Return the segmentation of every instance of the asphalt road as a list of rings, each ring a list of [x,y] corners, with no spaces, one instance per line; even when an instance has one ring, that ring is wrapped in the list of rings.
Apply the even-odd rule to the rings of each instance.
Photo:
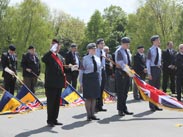
[[[111,104],[105,104],[104,107],[109,111],[105,112],[100,112],[95,115],[102,120],[97,121],[87,122],[86,115],[84,106],[74,107],[67,107],[65,108],[61,107],[59,116],[58,120],[64,124],[61,126],[56,126],[52,128],[47,126],[46,121],[47,114],[45,109],[41,110],[34,111],[26,114],[2,115],[0,117],[0,137],[183,137],[183,112],[179,112],[167,110],[160,111],[154,112],[149,111],[148,102],[140,101],[135,101],[132,99],[132,95],[129,95],[128,100],[128,109],[134,112],[134,116],[127,116],[121,117],[117,115],[116,102]]]

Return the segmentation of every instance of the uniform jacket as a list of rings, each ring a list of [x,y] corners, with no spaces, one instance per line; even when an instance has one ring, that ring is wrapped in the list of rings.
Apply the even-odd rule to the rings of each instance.
[[[48,88],[64,88],[65,84],[65,75],[62,71],[60,67],[57,63],[52,57],[51,54],[53,53],[50,51],[48,52],[42,57],[42,61],[44,62],[46,66],[45,71],[45,87]],[[59,54],[57,54],[57,55],[62,62],[63,62],[63,59],[61,55]]]
[[[137,52],[134,56],[134,62],[133,69],[134,69],[136,73],[140,75],[140,74],[144,74],[144,72],[143,72],[146,67],[145,55],[142,56],[141,54]]]
[[[175,61],[175,65],[177,68],[176,73],[177,77],[183,77],[183,54],[182,56],[179,52],[176,56]]]
[[[65,57],[65,64],[67,65],[72,64],[73,65],[77,65],[76,62],[75,58],[73,56],[72,52],[71,51],[67,52],[67,53]],[[71,68],[65,68],[65,73],[71,73],[71,71],[72,73]],[[76,52],[76,57],[78,58],[79,64],[79,68],[80,66],[79,56]]]
[[[172,54],[171,55],[168,49],[162,52],[162,60],[163,70],[165,70],[165,71],[169,69],[168,67],[169,65],[173,65],[174,60],[175,62],[176,51],[174,50],[172,50]]]
[[[35,60],[32,54],[28,52],[29,53],[23,54],[22,58],[21,65],[23,69],[23,76],[30,77],[35,77],[34,74],[30,73],[31,72],[26,71],[26,68],[28,68],[32,70],[35,74],[39,76],[40,72],[40,62],[37,56],[35,56]]]
[[[16,73],[17,65],[17,58],[14,54],[14,60],[8,52],[6,52],[2,54],[1,59],[2,66],[3,70],[2,76],[7,78],[11,78],[12,76],[12,75],[4,71],[5,68],[7,67]]]

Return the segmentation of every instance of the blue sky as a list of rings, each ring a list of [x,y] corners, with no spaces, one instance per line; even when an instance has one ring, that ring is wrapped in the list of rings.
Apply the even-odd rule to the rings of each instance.
[[[45,3],[49,6],[51,10],[61,10],[69,14],[74,17],[77,17],[84,21],[85,23],[88,22],[91,16],[97,8],[100,12],[103,12],[104,8],[109,7],[111,4],[114,5],[120,6],[126,13],[134,13],[139,6],[138,0],[40,0]],[[15,3],[19,3],[24,0],[11,0],[9,4],[14,5]]]

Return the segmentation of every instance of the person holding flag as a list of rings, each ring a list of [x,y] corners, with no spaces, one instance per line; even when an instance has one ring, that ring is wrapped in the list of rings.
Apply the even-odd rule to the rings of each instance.
[[[129,112],[127,108],[126,102],[129,89],[130,85],[130,77],[131,77],[126,71],[126,66],[131,66],[131,60],[129,48],[130,40],[128,37],[123,37],[121,40],[121,45],[115,52],[115,59],[116,63],[115,76],[116,85],[117,97],[117,105],[118,115],[121,116],[129,115],[133,115],[133,112]]]
[[[35,86],[37,82],[37,79],[40,74],[40,62],[38,57],[35,51],[36,51],[35,47],[33,47],[32,45],[28,47],[28,52],[24,54],[23,54],[21,62],[21,66],[23,69],[23,77],[25,85],[31,90],[31,92],[35,93]]]
[[[1,57],[1,60],[3,71],[2,75],[4,79],[4,85],[5,89],[11,93],[13,96],[14,94],[16,79],[14,76],[5,71],[6,68],[11,69],[14,74],[16,74],[17,66],[17,57],[15,52],[16,48],[15,46],[11,44],[9,47],[8,52],[4,52]]]
[[[52,127],[56,125],[61,125],[63,124],[57,121],[57,120],[59,112],[60,99],[62,88],[64,88],[66,85],[66,80],[64,71],[63,66],[63,61],[61,56],[59,53],[61,46],[58,41],[59,40],[53,39],[52,42],[50,51],[49,51],[42,57],[42,61],[44,62],[46,66],[45,71],[45,91],[47,99],[47,122],[48,126]]]
[[[101,65],[100,58],[95,55],[96,53],[96,44],[94,43],[90,43],[87,45],[88,55],[84,56],[83,59],[79,73],[79,79],[81,88],[82,86],[83,92],[83,96],[86,100],[85,101],[85,106],[87,114],[87,121],[96,120],[100,120],[93,114],[95,113],[96,99],[99,98],[100,94],[100,90],[101,72]]]

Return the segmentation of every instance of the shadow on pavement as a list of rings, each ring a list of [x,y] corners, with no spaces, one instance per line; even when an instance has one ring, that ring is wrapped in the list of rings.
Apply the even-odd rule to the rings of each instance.
[[[52,130],[52,127],[45,126],[37,129],[36,129],[25,132],[15,135],[15,137],[28,137],[34,134],[38,134],[44,132],[57,133],[59,132],[57,132]]]
[[[133,117],[141,117],[149,115],[153,113],[155,113],[149,110],[148,110],[146,111],[145,111],[141,113],[133,115]]]
[[[74,123],[62,126],[62,129],[67,130],[71,130],[75,128],[79,128],[85,126],[85,125],[91,123],[87,121],[76,121],[78,122],[74,122]]]
[[[86,113],[82,113],[84,114],[81,114],[73,116],[73,118],[78,119],[80,119],[86,117]]]
[[[109,124],[111,122],[117,122],[121,121],[121,118],[123,117],[116,115],[114,115],[114,116],[100,120],[99,119],[98,123],[103,124]]]

